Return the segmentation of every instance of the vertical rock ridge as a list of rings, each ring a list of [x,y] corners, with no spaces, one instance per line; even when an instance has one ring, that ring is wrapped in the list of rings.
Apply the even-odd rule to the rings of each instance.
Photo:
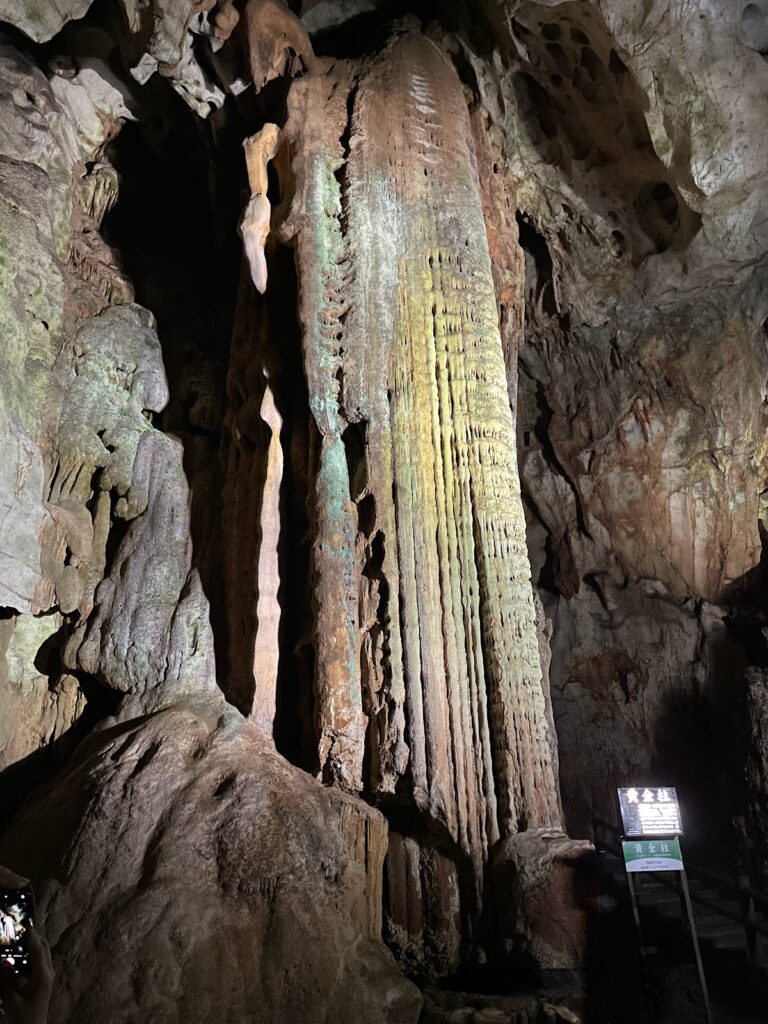
[[[301,151],[294,163],[296,198],[294,209],[302,211],[292,226],[298,232],[297,255],[300,282],[299,317],[304,332],[303,347],[311,413],[320,437],[312,503],[314,526],[313,564],[315,603],[316,704],[321,776],[326,780],[359,792],[362,784],[365,733],[360,678],[358,616],[360,565],[355,553],[357,528],[356,508],[350,497],[350,481],[343,435],[347,424],[343,411],[343,321],[348,308],[348,255],[342,230],[341,185],[337,178],[344,156],[342,141],[348,121],[347,97],[352,86],[352,65],[338,63],[330,66],[326,75],[311,75],[297,82],[291,93],[292,118],[313,129],[303,135]]]
[[[280,514],[280,487],[283,475],[284,460],[280,437],[282,422],[271,387],[267,382],[260,408],[260,416],[269,431],[266,470],[259,521],[260,544],[257,573],[256,632],[253,659],[253,674],[255,686],[254,702],[251,717],[271,733],[275,722],[278,670],[280,651],[279,639],[280,607],[278,597],[280,583],[279,560]]]

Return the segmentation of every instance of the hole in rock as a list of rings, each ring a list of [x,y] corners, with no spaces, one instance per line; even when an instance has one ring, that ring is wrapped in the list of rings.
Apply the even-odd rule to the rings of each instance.
[[[365,491],[367,483],[366,436],[366,423],[353,422],[348,425],[342,434],[347,464],[351,500],[358,501]]]
[[[522,124],[530,140],[545,161],[558,166],[589,210],[606,219],[609,211],[621,211],[618,226],[626,241],[625,252],[636,265],[655,253],[684,249],[700,228],[701,220],[696,212],[688,208],[653,147],[645,117],[647,98],[612,45],[613,39],[598,11],[589,14],[590,31],[569,27],[555,43],[551,21],[539,37],[530,33],[524,39],[529,61],[512,77]]]
[[[585,68],[593,81],[597,82],[605,72],[604,66],[594,51],[586,46],[581,49],[580,62],[581,66]]]
[[[548,145],[551,140],[555,140],[558,132],[558,120],[555,107],[546,90],[531,74],[521,72],[514,76],[514,84],[521,106],[521,115],[532,139],[551,162],[560,162],[559,148],[556,144]],[[559,72],[551,72],[557,75],[562,84],[562,76]]]
[[[519,243],[525,255],[526,301],[532,308],[540,305],[543,313],[552,316],[556,315],[557,311],[554,288],[552,259],[545,239],[519,211],[517,217],[519,236]]]
[[[665,183],[659,183],[651,188],[651,197],[655,203],[661,216],[667,223],[673,224],[679,216],[679,204],[671,188]]]
[[[374,495],[369,493],[362,498],[358,503],[357,507],[358,511],[358,527],[360,531],[366,538],[372,535],[376,522],[376,503]]]
[[[741,20],[741,35],[744,42],[747,46],[763,55],[768,57],[768,5],[749,3],[742,9]]]
[[[237,775],[233,774],[232,775],[226,776],[217,786],[213,793],[213,797],[219,799],[233,791],[237,782]]]
[[[646,235],[655,243],[658,252],[662,252],[669,248],[676,236],[680,227],[680,204],[670,185],[665,182],[659,182],[645,186],[634,201],[639,224]]]
[[[276,168],[272,160],[267,165],[268,189],[267,195],[271,206],[273,208],[279,205],[283,198],[280,179]]]

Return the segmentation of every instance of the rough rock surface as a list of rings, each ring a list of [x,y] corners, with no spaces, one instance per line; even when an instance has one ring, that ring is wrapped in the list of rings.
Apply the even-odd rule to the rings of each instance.
[[[245,27],[251,75],[254,86],[259,89],[274,79],[287,75],[295,75],[309,64],[314,56],[308,34],[301,22],[291,11],[286,0],[248,0],[245,10]]]
[[[126,112],[121,95],[104,80],[67,72],[51,80],[9,50],[4,55],[3,125],[6,240],[21,246],[24,259],[4,262],[8,276],[3,416],[8,418],[0,486],[4,499],[2,601],[11,613],[0,621],[0,694],[3,700],[2,765],[16,769],[45,744],[52,748],[78,717],[95,684],[122,695],[119,720],[109,719],[6,834],[0,859],[20,863],[36,883],[41,919],[53,944],[58,976],[52,1020],[251,1020],[256,1006],[266,1020],[357,1020],[415,1022],[422,1002],[380,942],[382,865],[386,846],[386,821],[354,797],[328,791],[276,755],[272,745],[223,700],[217,689],[208,606],[191,563],[190,501],[180,445],[151,425],[169,398],[153,316],[136,304],[97,228],[115,196],[115,174],[102,159],[104,142]],[[197,708],[162,712],[177,699],[196,698]],[[31,838],[45,828],[47,855]],[[102,951],[105,967],[94,969],[94,946]],[[105,901],[94,911],[94,878]],[[317,942],[327,927],[333,941]]]
[[[462,948],[461,890],[457,866],[453,860],[435,847],[411,837],[390,832],[384,879],[384,934],[386,941],[411,977],[443,977],[453,975],[461,966]]]
[[[574,970],[584,965],[589,915],[584,902],[579,896],[579,887],[584,885],[577,875],[582,860],[594,849],[590,842],[573,840],[553,829],[535,829],[507,837],[494,850],[492,866],[494,889],[503,907],[498,918],[503,955],[519,965],[532,965],[541,970]]]
[[[0,4],[0,19],[13,25],[37,42],[49,41],[69,20],[80,18],[85,15],[93,0],[51,0],[47,3],[41,3],[37,0],[3,0]]]
[[[560,1001],[555,1002],[529,995],[506,996],[481,995],[428,989],[425,995],[425,1006],[422,1024],[581,1024],[583,1018]]]
[[[207,117],[211,111],[222,107],[228,95],[238,95],[249,86],[246,64],[247,45],[241,45],[240,32],[244,31],[239,12],[230,0],[120,0],[106,14],[114,39],[133,78],[142,85],[156,73],[169,81],[172,87],[199,116]],[[298,37],[311,52],[305,29],[281,0],[251,0],[246,22],[252,35],[265,48],[260,85],[282,72],[283,61]],[[94,0],[1,0],[0,20],[7,22],[36,42],[47,42],[69,23],[82,19]],[[256,8],[270,7],[269,24],[259,22],[259,28],[251,29]],[[274,45],[286,27],[293,26],[293,35],[282,47]]]
[[[552,630],[550,670],[566,821],[573,834],[588,834],[593,814],[615,817],[614,787],[630,780],[674,779],[687,801],[694,840],[707,827],[733,836],[729,821],[743,805],[744,665],[745,604],[753,609],[761,578],[763,498],[766,477],[765,398],[768,369],[765,347],[765,134],[758,127],[768,72],[749,5],[718,2],[702,6],[694,18],[685,2],[637,6],[614,0],[602,3],[538,4],[523,1],[484,5],[493,34],[493,53],[466,46],[502,167],[516,182],[522,245],[526,252],[526,342],[520,354],[518,441],[532,571]]]
[[[0,844],[0,859],[30,875],[60,974],[49,1016],[52,1024],[79,1021],[235,1024],[253,1021],[416,1024],[421,1006],[421,994],[401,974],[380,940],[382,867],[388,834],[383,816],[353,797],[321,786],[277,755],[259,731],[222,702],[217,710],[180,706],[127,722],[106,721],[80,748],[61,777],[26,806]]]
[[[710,294],[713,304],[701,319],[686,308],[635,324],[627,319],[608,345],[584,338],[579,350],[559,331],[540,347],[534,340],[522,355],[524,378],[520,426],[522,475],[529,509],[531,550],[547,613],[552,620],[553,697],[559,734],[564,797],[578,831],[588,827],[590,812],[604,814],[612,807],[610,782],[647,775],[653,764],[672,772],[684,787],[694,781],[674,757],[688,714],[698,719],[703,748],[722,713],[733,721],[737,706],[728,702],[722,670],[728,657],[736,670],[745,657],[723,620],[730,603],[751,586],[761,559],[759,527],[766,455],[762,381],[768,379],[768,363],[751,330],[759,286],[757,280],[739,294],[729,287]],[[557,373],[542,368],[545,349],[561,365]],[[602,758],[602,772],[594,769],[595,752]]]
[[[62,620],[54,609],[74,610],[99,581],[106,540],[104,506],[94,515],[85,506],[91,499],[91,476],[109,457],[93,426],[88,452],[100,449],[87,478],[76,450],[58,446],[58,416],[71,387],[78,388],[68,377],[76,358],[70,343],[75,317],[95,314],[109,302],[130,299],[130,289],[96,230],[115,197],[115,173],[102,158],[104,143],[128,114],[121,93],[92,68],[83,68],[67,77],[47,77],[27,59],[3,44],[0,54],[0,195],[0,233],[5,256],[2,261],[3,372],[0,377],[0,603],[3,609],[0,696],[3,708],[0,761],[3,767],[19,764],[64,734],[82,713],[85,701],[79,682],[61,670],[55,655]],[[54,613],[43,619],[32,616],[51,609]],[[16,791],[11,800],[17,804],[22,794]]]
[[[766,811],[768,788],[768,675],[764,669],[754,668],[747,672],[747,707],[750,723],[750,746],[747,770],[750,796],[746,822],[745,837],[749,857],[746,865],[756,871],[759,883],[763,886],[768,882],[768,835]]]
[[[0,603],[23,615],[9,625],[3,688],[19,715],[13,737],[3,738],[4,764],[31,753],[69,727],[83,709],[82,687],[52,658],[53,676],[44,685],[39,674],[13,664],[13,650],[45,627],[25,620],[25,614],[52,611],[79,615],[78,629],[68,638],[69,668],[92,675],[116,690],[145,689],[185,677],[182,690],[210,684],[212,644],[207,609],[190,569],[188,494],[178,446],[153,429],[147,417],[162,410],[169,396],[153,317],[139,306],[123,304],[132,296],[113,254],[96,233],[117,192],[115,172],[102,160],[104,143],[128,114],[121,93],[90,69],[47,81],[41,72],[7,49],[4,60],[3,122],[8,200],[3,206],[6,238],[21,246],[26,258],[6,261],[5,321],[7,325],[5,397],[2,407],[5,464],[0,477],[0,501],[5,506],[0,556]],[[108,579],[95,594],[108,566],[108,547],[112,522],[135,520],[116,552],[116,571],[123,575],[117,604]],[[102,624],[112,614],[121,621],[96,655]],[[204,666],[196,673],[183,664],[186,652]],[[148,585],[155,579],[151,601]]]
[[[0,722],[0,772],[17,764],[54,742],[73,725],[83,711],[85,699],[76,679],[69,675],[49,677],[50,667],[41,661],[40,653],[53,643],[61,626],[61,617],[55,614],[41,618],[25,615],[0,620],[0,702],[3,712]],[[18,802],[21,794],[17,793],[14,803]],[[2,797],[8,795],[4,785]]]
[[[49,404],[61,388],[55,366],[73,311],[94,312],[112,298],[125,297],[128,289],[118,272],[102,262],[106,248],[91,240],[113,197],[115,183],[109,168],[97,160],[104,144],[126,112],[121,94],[103,81],[101,90],[93,90],[88,75],[48,81],[39,69],[6,46],[0,55],[2,137],[0,141],[0,184],[4,197],[0,227],[8,254],[3,262],[2,313],[5,341],[0,418],[1,457],[0,504],[4,528],[0,537],[0,605],[24,612],[50,608],[38,537],[55,510],[46,507],[54,456],[44,442]]]

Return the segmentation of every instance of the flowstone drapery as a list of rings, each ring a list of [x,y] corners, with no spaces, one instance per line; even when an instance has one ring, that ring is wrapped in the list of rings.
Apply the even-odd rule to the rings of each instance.
[[[444,52],[420,33],[405,30],[364,67],[353,62],[319,61],[291,87],[284,141],[293,147],[293,203],[278,233],[296,245],[303,352],[311,414],[320,439],[312,499],[315,687],[320,772],[325,780],[390,801],[413,801],[428,829],[448,836],[459,860],[469,862],[478,898],[488,851],[501,836],[560,822],[557,786],[551,755],[516,460],[515,434],[471,123],[461,82]]]

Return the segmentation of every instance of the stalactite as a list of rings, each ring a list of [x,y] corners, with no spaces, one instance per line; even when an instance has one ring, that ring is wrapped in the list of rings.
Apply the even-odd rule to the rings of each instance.
[[[268,184],[267,165],[276,156],[280,141],[279,126],[269,123],[259,133],[245,140],[244,146],[251,194],[240,228],[253,282],[258,291],[263,294],[267,284],[267,265],[264,249],[270,229],[271,205],[268,198]]]

